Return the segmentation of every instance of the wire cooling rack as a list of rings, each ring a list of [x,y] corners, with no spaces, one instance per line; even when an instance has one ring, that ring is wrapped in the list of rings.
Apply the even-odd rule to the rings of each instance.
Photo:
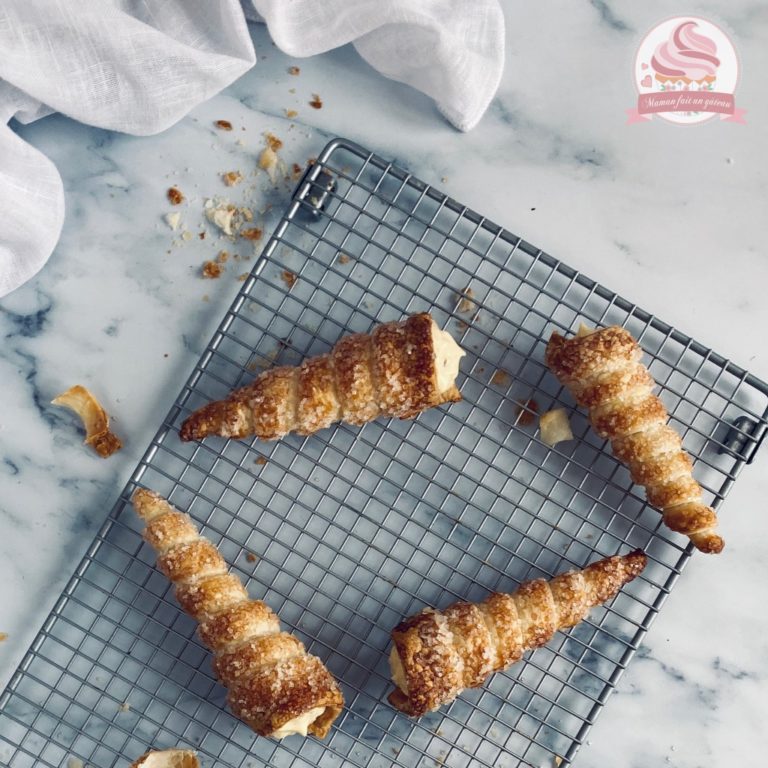
[[[768,387],[725,359],[386,161],[350,142],[335,139],[304,176],[285,215],[132,478],[0,700],[0,761],[11,767],[64,765],[71,757],[98,767],[125,765],[145,750],[185,744],[200,750],[204,766],[473,768],[552,765],[556,755],[569,764],[691,553],[684,539],[668,531],[542,363],[545,343],[552,329],[572,330],[578,322],[624,325],[640,340],[674,424],[682,431],[709,501],[718,508],[742,467],[751,461],[767,429]],[[192,620],[180,611],[141,536],[128,500],[136,485],[149,486],[192,514],[241,577],[327,665],[342,685],[347,706],[326,742],[292,737],[281,743],[257,737],[229,714]],[[414,421],[378,421],[359,428],[339,425],[308,438],[292,436],[275,443],[213,440],[181,444],[176,430],[189,411],[249,380],[258,369],[328,351],[340,336],[426,309],[467,350],[459,380],[464,402],[424,413]],[[650,555],[646,572],[583,623],[438,712],[413,722],[387,705],[389,632],[405,615],[460,599],[479,600],[490,590],[511,590],[523,579],[551,575],[638,546]],[[542,444],[529,417],[558,403],[569,409],[576,439],[551,449]]]

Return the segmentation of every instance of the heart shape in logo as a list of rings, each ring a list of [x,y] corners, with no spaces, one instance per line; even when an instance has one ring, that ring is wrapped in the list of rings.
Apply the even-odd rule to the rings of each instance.
[[[652,80],[650,74],[648,74],[642,79],[640,83],[641,87],[648,88],[652,87]]]

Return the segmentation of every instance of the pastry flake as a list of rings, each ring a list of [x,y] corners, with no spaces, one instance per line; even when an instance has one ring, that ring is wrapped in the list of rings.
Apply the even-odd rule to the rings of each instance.
[[[77,414],[80,418],[86,431],[85,444],[91,445],[99,456],[106,459],[122,447],[122,443],[118,437],[109,430],[109,417],[101,405],[95,397],[87,388],[80,385],[75,385],[51,401],[53,405],[68,408]]]
[[[190,750],[168,749],[169,750],[153,751],[147,752],[131,765],[131,768],[200,768],[200,764],[195,752]]]
[[[540,435],[543,442],[552,447],[561,442],[568,441],[575,438],[571,429],[566,410],[561,408],[548,411],[540,416]]]

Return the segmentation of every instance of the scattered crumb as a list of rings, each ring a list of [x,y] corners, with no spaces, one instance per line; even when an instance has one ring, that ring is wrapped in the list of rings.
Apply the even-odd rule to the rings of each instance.
[[[516,410],[517,414],[516,423],[521,426],[528,426],[535,422],[539,407],[537,402],[533,399],[529,399],[523,403],[516,403]]]
[[[553,761],[555,768],[559,768],[559,767],[562,763],[562,758],[558,756],[553,757]]]
[[[181,221],[181,213],[177,212],[172,212],[164,215],[164,219],[167,225],[174,231],[176,231],[180,225]]]
[[[237,276],[237,280],[241,282],[244,282],[248,277],[248,273],[246,272]]]
[[[298,179],[300,176],[303,170],[301,166],[297,163],[293,163],[292,168],[292,175],[294,179]]]
[[[123,702],[125,703],[120,704],[118,708],[120,712],[126,713],[130,711],[131,709],[131,705],[127,702]]]
[[[0,642],[7,640],[8,636],[8,634],[4,632],[0,632]]]
[[[221,266],[216,261],[208,261],[204,262],[201,271],[202,278],[215,279],[220,277],[223,271]],[[207,296],[203,298],[207,301]]]
[[[250,208],[244,207],[240,207],[239,212],[244,220],[249,222],[253,220],[253,212]]]
[[[188,230],[184,230],[181,234],[181,236],[182,240],[186,241],[190,241],[193,237],[192,233]]]
[[[461,332],[463,332],[468,329],[469,325],[464,321],[462,320],[458,320],[457,319],[456,324],[457,329]]]
[[[290,90],[289,88],[289,93],[294,94],[296,93],[296,89],[295,88],[291,88]]]
[[[313,99],[309,103],[310,106],[315,109],[320,109],[324,106],[321,97],[317,94],[313,94]]]
[[[201,301],[206,302],[206,303],[210,301],[209,296],[208,294],[204,294],[201,299]]]
[[[183,194],[178,188],[174,186],[167,190],[167,195],[168,199],[172,205],[178,205],[182,203],[185,199]]]
[[[291,119],[295,119],[298,115],[298,111],[297,111],[293,109],[287,109],[286,108],[285,113],[286,118]]]
[[[258,167],[267,172],[272,183],[275,185],[278,173],[278,156],[269,144],[260,154],[258,162]]]
[[[299,76],[301,69],[297,66],[290,66],[287,71],[289,75],[295,76]]]
[[[458,302],[458,312],[463,313],[467,313],[471,312],[476,308],[476,304],[472,300],[474,297],[474,291],[468,286],[462,291],[456,294],[456,299]]]
[[[67,762],[67,768],[84,768],[84,762],[78,758],[74,757],[70,757]]]
[[[262,466],[264,465],[268,462],[264,456],[260,456],[255,460],[254,464]]]
[[[204,212],[207,219],[213,224],[223,231],[227,235],[233,236],[233,220],[238,209],[232,204],[225,200],[216,198],[206,200],[204,207]]]
[[[257,241],[262,238],[263,232],[261,228],[255,227],[248,228],[240,230],[240,236],[247,240],[253,241]]]
[[[279,138],[275,136],[271,133],[268,132],[264,134],[267,146],[275,152],[278,152],[283,146],[283,142]]]
[[[554,446],[558,443],[574,439],[574,436],[571,430],[566,410],[562,408],[557,408],[542,414],[539,425],[540,427],[540,435],[543,442],[550,446]]]
[[[340,253],[337,260],[341,264],[346,264],[350,262],[350,256],[344,253]]]
[[[282,279],[290,289],[296,282],[298,278],[296,274],[288,270],[283,270],[281,274]]]
[[[206,237],[206,232],[204,231],[202,231],[198,233],[198,237],[200,240],[204,240]]]
[[[249,552],[246,554],[246,558],[247,562],[252,563],[256,562],[258,558],[255,554]]]
[[[222,173],[222,178],[226,186],[232,187],[240,183],[243,179],[242,174],[238,171],[231,171]]]
[[[86,432],[85,444],[91,445],[100,457],[107,458],[122,448],[122,442],[109,428],[109,417],[97,399],[87,388],[80,385],[75,385],[51,401],[53,405],[68,408],[79,416]]]
[[[225,131],[231,131],[234,129],[230,121],[224,120],[217,120],[214,124],[216,128]]]
[[[215,261],[219,264],[223,264],[227,262],[229,258],[229,253],[225,250],[221,250],[217,255]]]
[[[500,386],[507,387],[511,382],[511,378],[509,374],[505,371],[499,369],[496,370],[491,378],[491,383]]]

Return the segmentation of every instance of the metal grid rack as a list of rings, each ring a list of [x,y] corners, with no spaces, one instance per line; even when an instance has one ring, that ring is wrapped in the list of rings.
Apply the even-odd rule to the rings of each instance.
[[[119,500],[0,700],[0,762],[13,768],[64,765],[70,756],[101,768],[124,765],[147,749],[186,744],[200,750],[204,766],[291,767],[538,766],[558,755],[568,765],[684,565],[690,552],[682,538],[660,527],[660,519],[542,364],[544,342],[552,329],[571,330],[577,322],[624,325],[639,339],[711,504],[718,507],[744,464],[751,461],[767,429],[768,386],[723,358],[384,160],[348,141],[334,140],[305,175],[286,214]],[[136,484],[153,488],[193,515],[241,577],[326,664],[342,684],[347,706],[326,742],[296,738],[277,743],[257,737],[228,713],[191,619],[180,612],[141,535],[128,499]],[[259,368],[327,351],[341,335],[427,309],[467,350],[459,380],[464,402],[424,413],[415,422],[379,421],[359,429],[341,425],[308,438],[293,436],[275,443],[218,440],[183,445],[176,432],[188,412],[244,382]],[[444,606],[456,599],[480,600],[489,590],[511,590],[523,579],[553,574],[635,546],[647,550],[650,562],[646,572],[585,622],[434,714],[413,722],[387,705],[389,631],[399,620],[426,605]],[[558,402],[570,410],[576,440],[548,449],[524,416],[531,399],[542,412]],[[471,287],[471,308],[457,295]]]

